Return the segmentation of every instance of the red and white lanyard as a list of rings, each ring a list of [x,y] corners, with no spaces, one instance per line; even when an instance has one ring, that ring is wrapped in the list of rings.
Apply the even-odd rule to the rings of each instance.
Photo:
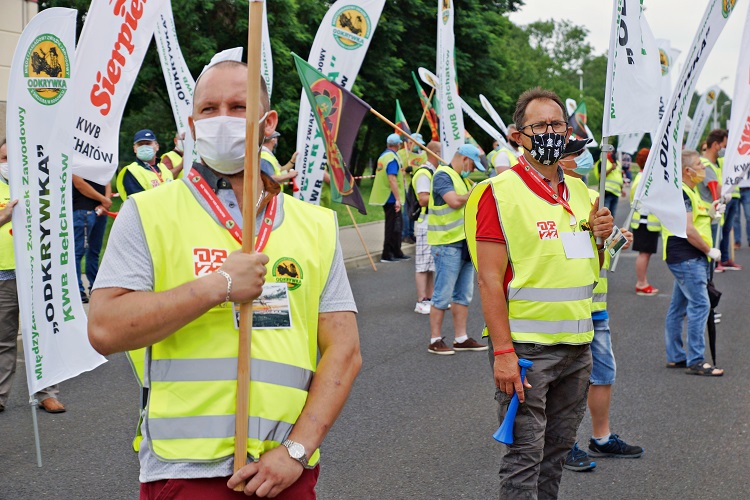
[[[219,200],[214,192],[205,180],[197,172],[193,171],[190,176],[190,180],[194,184],[201,195],[206,201],[219,220],[222,226],[227,229],[237,242],[242,244],[242,231],[240,225],[237,224]],[[277,211],[277,196],[273,196],[266,207],[262,223],[255,242],[255,251],[259,253],[263,251],[270,238]]]
[[[529,172],[529,176],[536,185],[541,189],[556,202],[560,204],[570,215],[570,225],[575,228],[577,222],[575,214],[567,201],[564,197],[557,194],[547,183],[542,181],[534,172]],[[534,168],[526,164],[526,166],[529,169]]]

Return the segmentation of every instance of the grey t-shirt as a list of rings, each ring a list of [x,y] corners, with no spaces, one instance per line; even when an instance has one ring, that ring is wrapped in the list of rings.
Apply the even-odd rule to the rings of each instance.
[[[125,201],[112,228],[103,260],[93,289],[117,287],[137,291],[154,291],[154,274],[150,255],[137,206],[131,199]],[[212,462],[193,463],[189,462],[165,462],[157,458],[150,450],[148,426],[144,420],[141,430],[144,436],[139,454],[141,468],[139,481],[144,483],[165,479],[189,479],[231,476],[233,472],[233,457]],[[347,274],[339,241],[337,240],[335,253],[327,281],[320,299],[319,312],[357,311]],[[242,224],[239,206],[231,188],[217,190],[217,196],[238,224]],[[200,204],[219,225],[218,219],[191,183],[183,179]],[[274,226],[274,230],[284,222],[284,195],[280,195]],[[204,169],[199,169],[210,185],[217,185],[215,177]],[[263,215],[259,214],[255,230],[260,228]]]
[[[703,181],[697,185],[698,191],[700,195],[701,199],[708,203],[712,203],[714,200],[711,191],[708,186],[709,182],[714,181],[718,181],[716,173],[709,165],[705,169],[705,177]]]

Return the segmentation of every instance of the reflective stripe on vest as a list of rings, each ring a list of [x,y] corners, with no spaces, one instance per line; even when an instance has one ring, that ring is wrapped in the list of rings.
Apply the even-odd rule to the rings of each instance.
[[[710,205],[704,202],[696,191],[683,183],[682,186],[683,192],[687,194],[691,202],[692,208],[692,216],[693,224],[703,240],[707,243],[709,247],[713,246],[711,227],[711,218],[709,212]],[[675,236],[664,226],[662,226],[663,252],[663,259],[666,260],[667,256],[668,237]]]
[[[288,283],[292,329],[254,328],[250,383],[248,455],[254,459],[279,445],[289,435],[307,400],[307,391],[316,367],[318,314],[320,298],[333,260],[337,240],[335,216],[330,210],[304,203],[283,194],[281,224],[274,228],[264,252],[270,258],[266,283]],[[232,456],[234,447],[234,420],[236,400],[237,346],[232,307],[222,303],[149,349],[146,379],[150,388],[146,416],[150,448],[157,457],[165,461],[197,462],[214,461]],[[154,272],[154,291],[168,290],[210,273],[239,245],[199,204],[183,180],[163,187],[157,192],[146,192],[134,198],[140,213],[150,213],[168,205],[171,210],[159,217],[142,219],[144,234],[152,257]],[[309,459],[312,466],[320,459],[316,450]],[[186,219],[192,221],[189,226],[179,223]]]
[[[656,216],[652,214],[648,214],[646,217],[647,230],[654,232],[661,232],[661,226],[660,222]],[[634,212],[630,222],[630,227],[635,230],[644,222],[642,214],[636,210]],[[634,199],[634,196],[641,178],[641,172],[639,172],[634,179],[631,185],[630,194],[631,206]]]
[[[429,245],[444,245],[459,242],[465,239],[464,228],[464,206],[454,209],[447,204],[438,206],[435,205],[434,192],[434,186],[430,194],[428,218],[428,230],[427,237]],[[433,176],[433,184],[436,175],[440,172],[446,173],[452,181],[455,193],[459,196],[467,194],[469,192],[467,184],[451,166],[440,165]]]
[[[385,205],[392,193],[387,172],[387,165],[393,161],[397,161],[399,168],[397,176],[397,184],[400,201],[403,204],[405,200],[404,179],[403,166],[397,154],[391,150],[387,150],[378,158],[375,176],[372,189],[369,200],[369,205]]]
[[[599,279],[596,286],[593,291],[592,306],[592,312],[597,312],[607,310],[608,279],[608,270],[611,258],[608,252],[605,251],[604,256],[604,262],[599,274]]]
[[[606,175],[605,182],[605,191],[609,192],[619,197],[622,193],[622,189],[624,182],[623,173],[618,163],[615,167],[609,174]],[[607,159],[607,170],[611,167],[612,163]]]
[[[587,259],[567,259],[561,238],[549,237],[550,227],[558,233],[571,232],[570,217],[561,205],[549,203],[532,192],[519,175],[517,167],[475,186],[466,205],[465,224],[467,242],[472,259],[476,263],[476,218],[479,201],[486,189],[491,189],[497,205],[500,224],[505,236],[508,262],[513,274],[507,289],[509,321],[513,342],[552,344],[589,344],[593,338],[592,305],[592,294],[595,282],[599,280],[599,265],[594,240],[590,238],[594,257]],[[576,231],[581,231],[581,223],[588,219],[591,205],[587,188],[581,180],[566,177],[565,181],[570,193],[569,203],[577,219]],[[545,236],[540,235],[543,227]]]
[[[124,201],[130,195],[126,191],[124,185],[125,172],[130,172],[142,188],[146,191],[159,186],[163,183],[167,183],[173,181],[173,174],[162,164],[158,162],[155,166],[161,175],[162,181],[156,173],[149,169],[144,168],[135,161],[120,170],[117,176],[116,184],[120,198]]]
[[[8,222],[0,227],[0,270],[11,270],[15,269],[13,238],[11,233],[12,229],[12,223]],[[9,185],[0,178],[0,210],[4,208],[10,201],[10,190]]]

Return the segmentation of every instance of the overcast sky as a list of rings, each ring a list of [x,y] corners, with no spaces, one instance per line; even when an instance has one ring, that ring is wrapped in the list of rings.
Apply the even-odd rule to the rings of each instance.
[[[613,0],[576,0],[572,1],[552,0],[525,0],[526,5],[518,12],[510,15],[510,19],[517,24],[527,24],[538,20],[557,19],[566,19],[589,30],[589,41],[597,54],[607,53],[610,36],[609,26],[611,21],[613,6]],[[644,0],[645,14],[655,38],[664,38],[671,41],[671,46],[683,51],[676,62],[676,70],[672,77],[674,84],[683,66],[686,53],[690,48],[699,24],[707,5],[707,0]],[[722,90],[729,95],[733,95],[741,40],[749,2],[738,2],[710,55],[697,82],[696,92],[702,93],[711,85],[720,83]],[[730,77],[721,81],[724,76]]]

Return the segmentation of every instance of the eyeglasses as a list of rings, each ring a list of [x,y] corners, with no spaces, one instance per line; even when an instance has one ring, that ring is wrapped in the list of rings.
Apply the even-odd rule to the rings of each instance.
[[[530,136],[526,132],[525,134],[524,129],[530,128],[533,135],[543,134],[547,132],[551,126],[553,132],[562,134],[566,132],[568,127],[567,122],[563,121],[555,121],[550,123],[544,122],[540,122],[524,126],[519,129],[525,135]]]

